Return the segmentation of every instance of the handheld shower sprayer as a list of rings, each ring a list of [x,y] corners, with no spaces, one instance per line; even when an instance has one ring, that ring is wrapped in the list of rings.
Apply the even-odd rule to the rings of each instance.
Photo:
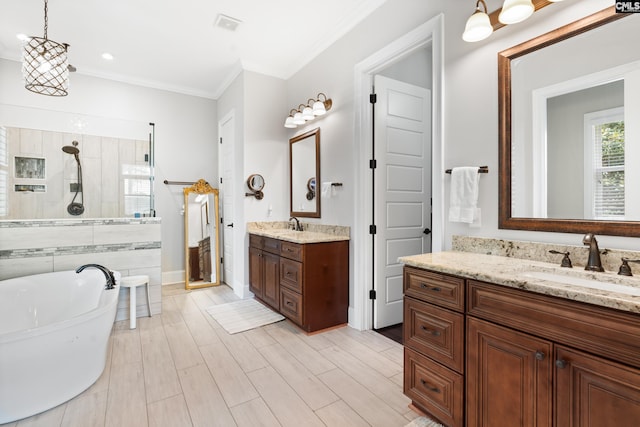
[[[78,141],[73,140],[72,143],[73,146],[63,146],[62,151],[68,154],[72,154],[77,162],[77,167],[78,175],[75,194],[71,202],[67,207],[68,214],[76,216],[81,215],[84,211],[83,199],[82,178],[82,170],[80,161],[79,156]],[[79,193],[82,193],[79,204],[76,201],[76,199]]]

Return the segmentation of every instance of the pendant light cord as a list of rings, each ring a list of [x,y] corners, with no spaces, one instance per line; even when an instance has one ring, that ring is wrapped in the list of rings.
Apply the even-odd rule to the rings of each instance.
[[[47,40],[48,38],[48,0],[44,0],[44,39]]]

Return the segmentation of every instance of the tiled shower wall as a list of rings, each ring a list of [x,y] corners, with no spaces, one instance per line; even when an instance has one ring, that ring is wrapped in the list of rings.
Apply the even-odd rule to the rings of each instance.
[[[0,174],[5,174],[6,186],[0,186],[0,191],[5,188],[7,193],[0,200],[6,200],[6,215],[0,219],[96,218],[132,217],[134,212],[126,212],[124,203],[125,179],[124,171],[138,165],[143,171],[149,164],[145,158],[149,151],[149,141],[116,138],[18,128],[6,127],[6,162],[0,162]],[[62,146],[71,146],[73,141],[78,141],[79,156],[82,167],[84,192],[77,196],[76,203],[83,195],[84,213],[76,217],[70,215],[66,209],[76,193],[71,191],[70,185],[77,182],[77,164],[73,155],[62,152]],[[14,168],[16,156],[24,157],[45,158],[45,179],[31,178],[16,178]],[[46,192],[15,191],[15,184],[46,185]]]
[[[123,276],[146,274],[150,279],[151,314],[161,313],[161,222],[159,218],[118,218],[113,219],[66,219],[56,220],[0,221],[0,280],[42,273],[75,269],[82,264],[97,263],[119,272]],[[129,319],[129,289],[121,289],[116,320]],[[148,316],[147,296],[145,287],[137,287],[137,316]]]

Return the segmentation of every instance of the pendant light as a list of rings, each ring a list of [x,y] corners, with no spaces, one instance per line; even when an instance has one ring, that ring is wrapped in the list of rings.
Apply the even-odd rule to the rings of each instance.
[[[532,15],[535,10],[535,8],[531,0],[505,0],[501,11],[497,19],[502,23],[506,25],[517,23],[523,21]]]
[[[68,44],[56,42],[48,38],[48,0],[44,0],[44,37],[39,37],[33,36],[25,40],[23,55],[23,62],[22,71],[25,82],[25,88],[35,93],[52,96],[65,96],[68,94],[69,76],[69,66],[67,54]]]
[[[478,0],[476,3],[476,11],[467,20],[464,32],[462,36],[463,40],[467,42],[474,42],[482,40],[492,34],[493,28],[490,22],[490,19],[487,13],[487,7],[484,0]],[[480,5],[483,5],[484,11],[480,10]]]

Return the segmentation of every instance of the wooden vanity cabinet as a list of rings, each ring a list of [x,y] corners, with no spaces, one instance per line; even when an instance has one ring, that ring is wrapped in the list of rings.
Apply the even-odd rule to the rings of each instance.
[[[250,234],[249,261],[250,269],[250,289],[258,299],[264,301],[307,332],[312,332],[348,323],[349,288],[349,241],[339,241],[299,244],[292,242],[264,237]],[[269,250],[265,249],[265,242],[259,250],[261,240],[268,242]],[[277,256],[275,253],[277,241]]]
[[[597,426],[634,427],[640,425],[640,315],[483,282],[455,277],[405,266],[405,338],[405,368],[404,391],[418,408],[434,416],[447,426],[489,427],[536,426],[578,427]],[[449,295],[450,301],[459,292],[466,301],[464,312],[464,368],[459,371],[448,354],[436,348],[433,337],[421,343],[419,337],[436,328],[422,328],[423,322],[440,323],[443,307],[433,302],[434,287]],[[457,404],[455,379],[465,384],[459,398],[463,411],[459,414],[450,409]],[[465,283],[452,291],[451,284],[460,281]],[[446,322],[440,325],[440,338],[446,329]]]
[[[405,349],[404,358],[404,392],[417,407],[427,412],[449,426],[463,426],[464,412],[464,279],[410,267],[404,267],[404,311],[403,332]]]
[[[280,240],[260,236],[250,235],[249,260],[249,289],[258,298],[276,310],[279,310],[280,304],[280,276],[279,272],[280,264],[279,258],[280,248]]]

